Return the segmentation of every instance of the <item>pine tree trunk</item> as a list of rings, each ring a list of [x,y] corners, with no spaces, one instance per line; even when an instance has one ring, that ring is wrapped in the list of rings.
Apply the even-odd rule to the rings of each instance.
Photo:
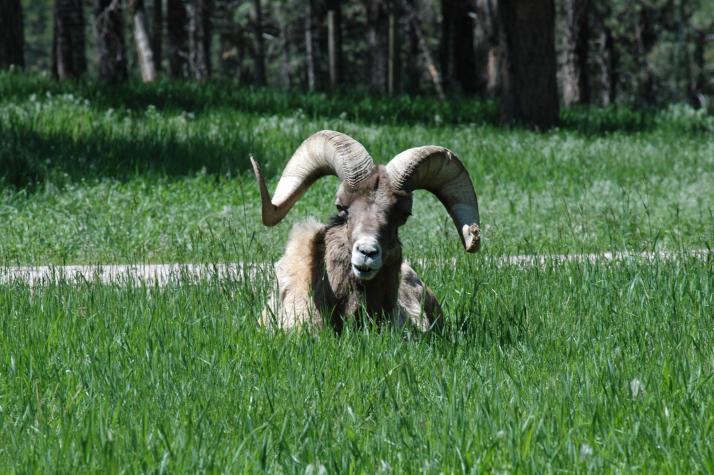
[[[85,43],[83,9],[81,0],[55,0],[54,9],[53,75],[60,80],[77,78],[86,72],[87,67],[85,51]]]
[[[20,0],[0,0],[0,42],[0,68],[8,68],[12,66],[24,68],[24,40],[22,8]]]
[[[477,58],[481,61],[477,70],[481,71],[481,86],[489,96],[497,97],[501,95],[502,85],[506,70],[505,49],[505,36],[498,13],[498,0],[478,0],[476,4],[480,30],[483,38]]]
[[[267,82],[265,63],[265,51],[263,35],[263,25],[261,0],[253,0],[253,24],[256,48],[254,57],[255,65],[255,79],[257,84],[261,86],[265,86]]]
[[[328,51],[329,69],[330,89],[334,91],[338,88],[339,80],[337,53],[337,28],[336,14],[335,10],[329,10],[327,14],[328,30]]]
[[[191,65],[194,78],[200,81],[205,81],[211,74],[210,59],[211,12],[212,8],[210,0],[193,0],[189,2],[189,32]]]
[[[388,47],[388,12],[384,0],[367,0],[367,35],[368,57],[368,73],[367,71],[369,86],[371,91],[378,94],[383,94],[387,92]]]
[[[405,8],[405,12],[419,49],[422,63],[428,76],[431,80],[438,97],[443,100],[445,96],[442,84],[441,75],[436,66],[422,31],[417,14],[411,6],[407,5]]]
[[[564,0],[564,31],[563,40],[564,62],[562,74],[563,82],[563,97],[565,105],[590,103],[590,95],[588,63],[589,41],[589,0]]]
[[[167,0],[167,21],[168,43],[169,67],[169,72],[172,78],[184,78],[188,76],[188,34],[187,25],[188,21],[187,12],[183,0]]]
[[[328,53],[330,64],[330,75],[331,87],[334,91],[340,84],[342,79],[342,18],[341,4],[340,0],[327,0],[328,18]]]
[[[211,75],[211,14],[212,6],[210,0],[193,0],[190,4],[190,19],[189,24],[191,60],[191,65],[193,72],[193,76],[199,81],[205,81]]]
[[[416,95],[420,93],[421,73],[419,62],[419,56],[420,52],[419,45],[419,41],[415,26],[410,22],[408,22],[409,36],[409,56],[410,60],[406,62],[405,66],[407,78],[406,83],[407,92],[411,95]]]
[[[122,5],[121,0],[95,0],[95,6],[94,10],[98,57],[99,57],[99,79],[105,82],[114,83],[126,81],[127,77],[127,65],[124,40],[124,31]]]
[[[133,19],[133,32],[142,81],[146,83],[153,82],[156,78],[156,72],[151,44],[146,25],[146,16],[143,0],[128,0],[129,13]]]
[[[162,63],[163,57],[162,53],[163,19],[163,0],[154,0],[153,9],[153,20],[152,31],[153,31],[151,47],[153,53],[155,70],[158,74],[162,69]]]
[[[443,80],[447,88],[463,93],[476,93],[477,87],[474,41],[474,25],[472,17],[473,12],[470,3],[465,0],[442,0],[442,21],[441,54],[441,71]]]
[[[222,74],[226,77],[231,78],[238,78],[240,65],[238,61],[238,56],[240,37],[240,31],[233,19],[233,6],[229,0],[216,0],[215,5],[215,18],[216,22],[214,26],[218,33],[219,43],[219,63]]]
[[[699,108],[704,106],[704,97],[703,95],[706,84],[705,65],[705,61],[706,33],[703,31],[695,31],[695,43],[693,57],[694,68],[693,75],[693,84],[691,100],[692,104],[696,107]]]
[[[290,89],[292,82],[292,70],[290,62],[291,55],[290,48],[291,45],[290,40],[290,31],[286,21],[282,21],[280,26],[281,44],[281,61],[280,66],[282,87],[285,89]]]
[[[545,129],[558,124],[559,110],[556,76],[556,61],[554,31],[555,9],[553,0],[500,0],[499,5],[499,14],[505,34],[506,45],[507,75],[501,106],[502,119],[508,123],[519,123],[539,129]]]
[[[651,13],[649,5],[641,4],[635,18],[634,33],[635,41],[633,54],[633,58],[635,65],[635,80],[636,96],[641,103],[650,104],[656,100],[655,93],[655,77],[647,58],[651,50],[656,43],[656,35],[651,17]]]
[[[602,105],[607,106],[614,102],[616,98],[617,76],[617,59],[611,30],[607,27],[603,26],[599,42],[598,66],[600,71],[600,78],[601,100]]]
[[[312,17],[313,13],[312,4],[312,0],[306,0],[305,3],[304,26],[305,48],[306,68],[308,90],[311,92],[315,90],[315,63],[313,37],[313,21]]]

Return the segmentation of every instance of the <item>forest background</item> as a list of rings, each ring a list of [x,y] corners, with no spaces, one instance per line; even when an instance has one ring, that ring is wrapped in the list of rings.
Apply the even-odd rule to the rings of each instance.
[[[385,95],[461,95],[500,99],[500,120],[545,128],[559,123],[559,105],[624,103],[639,108],[677,102],[704,109],[714,89],[712,78],[714,51],[714,3],[703,0],[649,0],[627,1],[581,0],[429,0],[376,0],[354,1],[320,0],[243,1],[231,0],[1,0],[0,67],[18,67],[49,74],[58,79],[95,78],[114,84],[134,78],[149,82],[163,77],[204,81],[212,77],[226,78],[242,85],[298,90]]]

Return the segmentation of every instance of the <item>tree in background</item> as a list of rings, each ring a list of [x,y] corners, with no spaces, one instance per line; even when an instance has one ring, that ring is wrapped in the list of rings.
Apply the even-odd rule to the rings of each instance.
[[[416,59],[420,62],[428,77],[431,81],[437,96],[441,99],[445,98],[441,75],[434,61],[428,44],[416,11],[412,3],[408,2],[403,5],[408,22],[410,26],[410,33],[413,37],[414,45],[419,54],[419,58],[411,58],[413,62]]]
[[[188,2],[189,8],[189,17],[190,61],[193,77],[200,81],[204,81],[211,75],[210,45],[211,47],[211,28],[212,4],[211,0],[191,0]]]
[[[367,79],[370,89],[373,93],[382,94],[387,93],[388,43],[389,22],[388,20],[389,14],[386,0],[366,0],[367,29],[366,33],[366,37],[368,52],[367,73]]]
[[[476,90],[486,92],[489,96],[497,97],[501,95],[501,86],[506,73],[505,46],[505,40],[503,28],[498,13],[498,0],[478,0],[475,2],[476,22],[475,35],[478,46],[475,51],[478,86]]]
[[[606,106],[615,101],[617,92],[619,61],[619,54],[615,46],[614,38],[615,34],[612,18],[612,9],[608,2],[600,1],[591,1],[591,8],[595,22],[594,28],[598,32],[596,44],[597,52],[597,81],[600,92],[600,103]]]
[[[146,17],[143,0],[128,0],[128,5],[129,13],[133,20],[133,35],[139,63],[141,76],[144,82],[153,82],[156,78],[156,70],[153,53],[146,23]]]
[[[558,0],[555,14],[552,0],[271,0],[92,0],[94,15],[89,18],[82,13],[82,0],[0,0],[0,66],[26,63],[28,69],[50,71],[59,79],[88,75],[111,81],[121,81],[129,75],[151,81],[162,65],[162,37],[167,45],[165,55],[171,77],[204,80],[214,73],[245,84],[311,90],[354,90],[383,94],[485,94],[502,100],[503,119],[545,128],[558,114],[553,92],[560,88],[565,105],[592,101],[600,104],[623,103],[645,106],[686,101],[700,108],[714,92],[712,61],[714,57],[714,1],[705,0]],[[126,33],[133,38],[127,47],[138,53],[127,60],[123,39]],[[555,48],[561,61],[559,76],[552,76]],[[553,17],[557,14],[558,42],[553,46]],[[98,34],[85,38],[84,30],[89,26]],[[129,21],[124,25],[122,17],[125,3]],[[86,54],[99,60],[87,61]],[[221,65],[213,72],[212,64]]]
[[[266,68],[265,61],[265,50],[263,34],[263,20],[261,0],[253,0],[253,23],[255,42],[254,54],[255,70],[255,80],[258,85],[263,86],[267,84]]]
[[[499,14],[505,34],[506,44],[507,76],[504,81],[504,87],[501,108],[502,118],[506,123],[522,123],[542,130],[557,124],[559,115],[559,105],[557,92],[555,40],[554,35],[555,9],[554,0],[500,0],[499,5]]]
[[[452,91],[464,93],[474,93],[478,91],[479,84],[476,77],[476,53],[474,47],[474,33],[475,29],[473,18],[475,14],[472,7],[472,2],[465,0],[442,0],[441,36],[440,55],[441,72],[445,86]]]
[[[87,65],[85,49],[85,38],[83,6],[81,0],[55,0],[54,9],[54,22],[52,56],[52,71],[54,76],[60,80],[72,79],[77,78],[84,74],[87,69]]]
[[[99,79],[104,82],[115,83],[127,81],[127,65],[124,38],[124,27],[122,5],[121,0],[94,0],[95,29],[97,41],[97,50],[99,66]]]
[[[563,33],[563,47],[564,59],[562,71],[563,93],[563,100],[566,105],[590,103],[590,88],[588,63],[589,57],[589,40],[590,36],[589,23],[589,0],[564,0],[563,17],[564,24]]]
[[[635,83],[635,97],[642,104],[655,102],[656,79],[652,70],[652,66],[648,58],[657,41],[657,34],[654,23],[654,16],[658,13],[654,7],[643,1],[631,2],[630,8],[631,12],[630,18],[634,18],[634,42],[632,51],[632,55],[635,67],[633,76]]]
[[[169,73],[172,78],[184,78],[189,76],[189,70],[188,27],[187,29],[188,18],[186,7],[183,0],[167,0],[167,23],[168,43]]]
[[[308,92],[315,91],[316,81],[315,51],[313,38],[313,0],[305,0],[304,3],[305,7],[304,14],[304,27],[305,49],[305,60]]]
[[[342,13],[339,0],[327,0],[328,44],[329,75],[330,83],[330,89],[335,90],[341,82],[342,76]]]
[[[163,0],[154,0],[153,5],[152,25],[151,48],[153,55],[155,69],[157,74],[162,71],[163,50],[162,52],[163,40]]]
[[[0,0],[0,33],[0,68],[7,68],[11,66],[24,67],[24,45],[23,22],[22,8],[20,0]]]

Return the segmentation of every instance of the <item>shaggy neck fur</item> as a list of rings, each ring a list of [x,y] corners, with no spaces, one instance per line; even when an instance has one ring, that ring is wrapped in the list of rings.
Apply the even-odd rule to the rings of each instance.
[[[396,307],[398,298],[400,271],[402,260],[401,245],[386,251],[383,260],[383,266],[372,280],[364,281],[354,276],[351,269],[351,244],[346,234],[344,225],[334,218],[324,231],[324,240],[317,239],[316,245],[323,249],[316,249],[316,257],[322,253],[324,266],[314,277],[319,281],[314,284],[316,304],[326,311],[335,327],[340,330],[346,317],[355,316],[365,316],[372,320],[379,322],[386,320]]]

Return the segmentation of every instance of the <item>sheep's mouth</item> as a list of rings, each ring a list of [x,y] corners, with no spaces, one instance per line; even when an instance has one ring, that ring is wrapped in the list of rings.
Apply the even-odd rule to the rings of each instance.
[[[363,280],[370,280],[376,275],[380,268],[374,268],[364,264],[360,265],[352,264],[352,270],[354,274],[358,279]]]

